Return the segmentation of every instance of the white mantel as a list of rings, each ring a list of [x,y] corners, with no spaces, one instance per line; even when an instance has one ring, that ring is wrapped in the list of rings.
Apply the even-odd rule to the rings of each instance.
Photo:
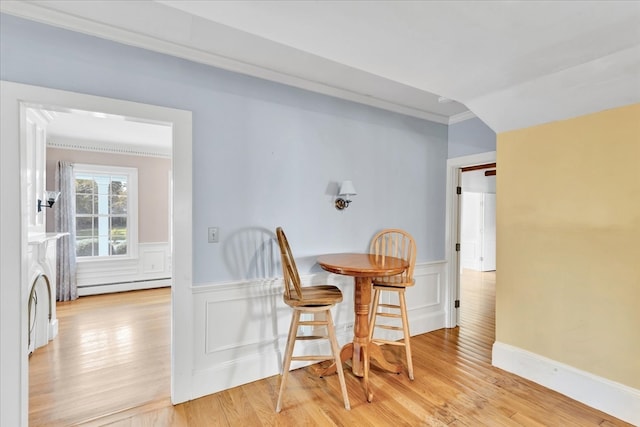
[[[50,232],[46,233],[28,233],[28,245],[37,245],[48,244],[49,241],[54,241],[64,236],[69,235],[69,232]]]
[[[28,354],[45,345],[58,335],[58,321],[56,315],[56,306],[55,302],[56,290],[56,243],[59,238],[69,235],[69,233],[28,233],[28,247],[27,251],[29,271],[28,280],[24,282],[23,295],[28,296],[25,308],[28,312]]]

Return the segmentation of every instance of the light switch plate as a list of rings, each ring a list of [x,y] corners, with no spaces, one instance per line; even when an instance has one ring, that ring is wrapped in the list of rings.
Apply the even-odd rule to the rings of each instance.
[[[219,239],[219,232],[218,227],[209,227],[208,230],[208,242],[211,243],[218,243]]]

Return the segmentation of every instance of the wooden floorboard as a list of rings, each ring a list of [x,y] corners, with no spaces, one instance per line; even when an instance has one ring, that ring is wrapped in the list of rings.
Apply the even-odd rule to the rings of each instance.
[[[352,410],[344,409],[337,376],[318,377],[312,368],[297,369],[290,375],[280,415],[274,412],[280,377],[275,376],[174,406],[169,400],[170,374],[170,289],[160,289],[82,298],[74,302],[57,304],[60,335],[45,347],[38,349],[30,359],[30,426],[37,426],[238,426],[614,426],[630,425],[534,383],[491,366],[491,350],[495,337],[495,272],[483,273],[466,270],[462,274],[460,327],[453,329],[444,329],[412,337],[415,381],[409,380],[406,374],[389,374],[372,366],[370,381],[375,393],[373,403],[366,402],[359,378],[345,370]],[[402,347],[384,348],[389,359],[404,360]]]

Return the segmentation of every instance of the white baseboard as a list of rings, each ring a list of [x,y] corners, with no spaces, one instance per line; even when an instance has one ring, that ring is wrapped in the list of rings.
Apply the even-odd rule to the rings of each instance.
[[[195,399],[210,394],[279,374],[281,363],[275,352],[266,352],[250,354],[219,364],[210,366],[200,369],[195,369],[192,378],[192,394],[191,399]]]
[[[58,334],[59,328],[59,323],[57,318],[53,319],[51,319],[49,323],[49,338],[47,339],[51,340],[55,338]]]
[[[207,395],[280,374],[282,366],[286,341],[285,336],[276,342],[262,343],[264,351],[252,353],[245,352],[236,358],[218,364],[195,369],[193,375],[193,394],[190,399],[195,399]],[[297,342],[293,354],[330,354],[331,352],[328,341],[322,340],[318,342]],[[342,331],[336,330],[337,338],[339,343],[349,342],[352,337],[352,330]],[[291,371],[316,363],[311,361],[293,361],[291,365]],[[279,349],[274,352],[273,348]]]
[[[587,405],[634,425],[640,425],[640,390],[635,389],[575,368],[570,366],[504,343],[494,342],[492,364],[497,367],[542,385]]]

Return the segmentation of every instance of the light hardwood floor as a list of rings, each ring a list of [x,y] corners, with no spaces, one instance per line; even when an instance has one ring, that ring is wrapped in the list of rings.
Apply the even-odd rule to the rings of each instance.
[[[274,413],[280,376],[271,377],[175,406],[169,400],[169,289],[162,289],[82,298],[77,302],[58,304],[60,335],[47,346],[37,350],[30,360],[30,425],[35,426],[263,426],[555,426],[629,426],[623,422],[529,381],[490,366],[495,326],[495,274],[464,271],[460,328],[439,330],[412,338],[415,381],[410,381],[405,374],[396,375],[372,369],[370,380],[375,392],[373,403],[367,403],[358,379],[345,370],[352,410],[344,410],[336,374],[326,378],[317,378],[312,367],[293,371],[288,382],[281,414]],[[386,350],[389,358],[403,359],[400,347]]]

